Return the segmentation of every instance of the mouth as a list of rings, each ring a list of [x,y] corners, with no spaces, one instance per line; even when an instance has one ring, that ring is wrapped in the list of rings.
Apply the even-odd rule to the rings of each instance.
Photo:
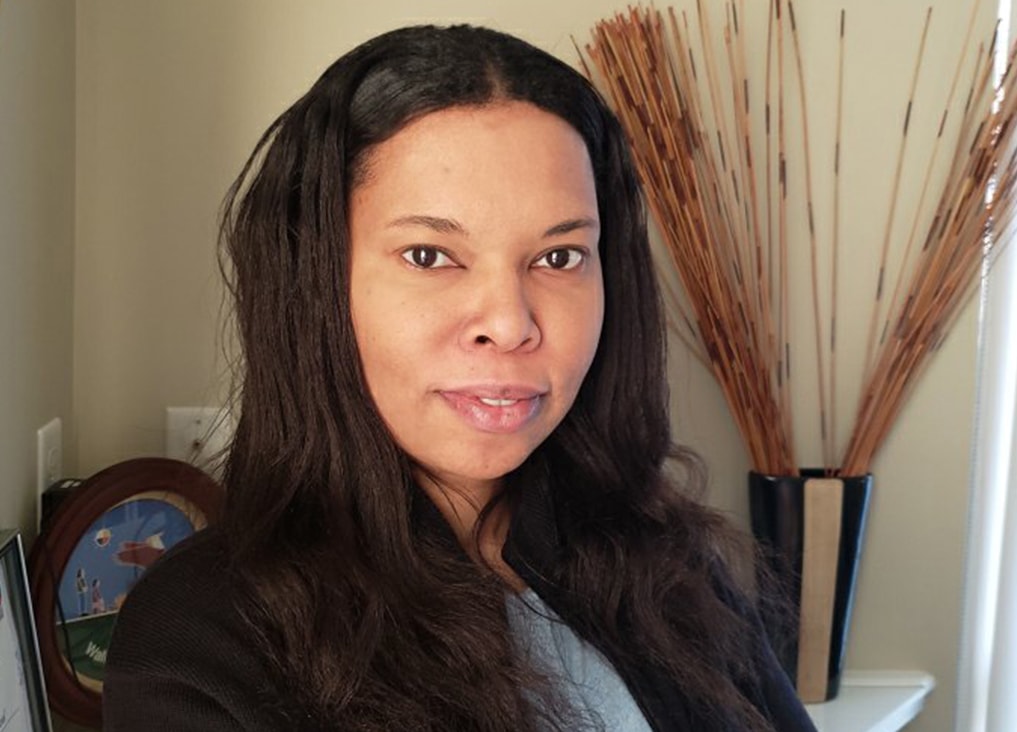
[[[506,407],[511,406],[521,401],[517,399],[501,399],[478,397],[478,400],[485,405],[493,407]]]
[[[440,390],[439,394],[458,416],[469,426],[482,432],[503,434],[519,431],[528,425],[540,411],[546,392],[525,388],[464,388],[449,390]]]

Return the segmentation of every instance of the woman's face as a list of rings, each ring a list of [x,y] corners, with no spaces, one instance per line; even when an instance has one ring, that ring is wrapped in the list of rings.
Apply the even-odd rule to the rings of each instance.
[[[556,427],[571,406],[595,353],[603,320],[604,296],[598,245],[600,227],[592,167],[582,137],[562,119],[524,102],[506,102],[484,107],[454,108],[431,113],[413,122],[370,152],[363,181],[353,192],[350,204],[352,259],[350,302],[358,346],[371,397],[399,446],[445,485],[473,491],[493,487],[498,479],[521,464]]]

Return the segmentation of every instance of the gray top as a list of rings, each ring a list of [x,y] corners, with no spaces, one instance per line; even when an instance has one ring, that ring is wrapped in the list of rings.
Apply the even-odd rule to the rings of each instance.
[[[537,595],[531,588],[519,595],[510,594],[507,599],[508,620],[517,648],[537,669],[561,680],[560,689],[571,706],[582,718],[591,720],[594,728],[617,732],[651,732],[651,728],[625,685],[612,666],[597,649],[578,637]]]

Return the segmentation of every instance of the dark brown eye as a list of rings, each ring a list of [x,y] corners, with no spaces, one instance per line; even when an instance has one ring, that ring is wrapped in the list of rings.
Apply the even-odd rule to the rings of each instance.
[[[453,263],[447,255],[434,247],[428,246],[416,246],[408,249],[402,253],[403,258],[408,262],[416,267],[423,269],[428,269],[451,266]]]
[[[550,251],[542,255],[536,262],[536,266],[559,270],[567,270],[572,269],[578,266],[584,261],[585,253],[576,249],[562,248]]]

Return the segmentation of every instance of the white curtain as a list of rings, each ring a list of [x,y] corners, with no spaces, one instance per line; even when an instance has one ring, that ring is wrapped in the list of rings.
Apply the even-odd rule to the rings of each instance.
[[[1013,457],[1017,441],[1017,240],[1017,232],[1011,231],[1003,255],[995,262],[983,284],[981,304],[978,389],[971,482],[971,497],[958,681],[955,732],[1014,732],[1017,728],[1017,461]],[[1000,0],[1001,39],[1008,38],[1011,0]],[[996,67],[1002,71],[1003,55]]]

